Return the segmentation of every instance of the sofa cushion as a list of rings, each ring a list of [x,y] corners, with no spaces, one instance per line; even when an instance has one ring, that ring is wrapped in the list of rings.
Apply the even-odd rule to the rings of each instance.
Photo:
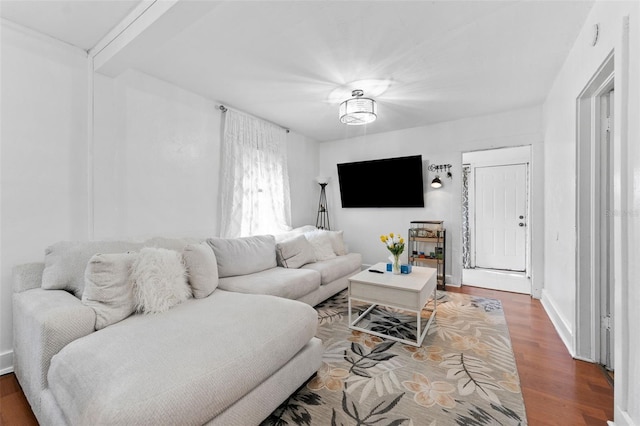
[[[315,230],[304,234],[307,239],[313,247],[315,255],[317,261],[327,260],[335,257],[336,255],[333,250],[332,246],[331,241],[327,232],[323,230]]]
[[[162,314],[152,316],[135,314],[125,320],[69,344],[53,357],[48,374],[49,387],[69,424],[203,424],[213,418],[272,375],[298,353],[314,335],[317,327],[317,312],[304,303],[269,296],[240,294],[218,290],[205,299],[191,299]]]
[[[320,275],[318,272],[304,269],[290,269],[277,267],[271,269],[252,274],[241,276],[221,278],[219,284],[220,289],[242,293],[263,294],[271,295],[291,299],[297,299],[319,288],[320,284]]]
[[[183,302],[192,296],[191,289],[187,282],[186,271],[181,254],[173,250],[151,247],[147,247],[140,250],[131,268],[131,278],[136,304],[136,311],[146,313],[159,313],[164,312],[176,305]]]
[[[315,254],[313,247],[309,242],[304,235],[299,235],[277,243],[276,246],[276,256],[278,265],[287,268],[300,268],[302,265],[316,261]]]
[[[216,257],[218,268],[219,278],[233,276],[244,275],[253,273],[276,267],[275,240],[272,235],[256,236],[230,239],[214,238],[207,239],[207,243],[213,248]]]
[[[355,271],[360,271],[362,261],[360,253],[350,253],[346,255],[335,257],[334,258],[305,265],[300,269],[307,269],[319,272],[321,276],[321,284],[324,285]]]
[[[218,274],[217,261],[212,248],[205,242],[200,244],[191,244],[186,246],[183,251],[183,256],[190,284],[195,298],[203,298],[208,296],[218,287]]]
[[[89,260],[85,273],[85,284],[82,299],[82,303],[92,308],[96,314],[95,329],[98,330],[125,319],[135,311],[135,302],[130,275],[131,268],[137,256],[137,253],[124,253],[120,254],[96,254]]]
[[[143,247],[143,243],[138,243],[122,241],[92,241],[80,242],[62,241],[47,247],[45,251],[45,266],[42,279],[42,288],[49,290],[66,290],[73,293],[76,297],[81,298],[84,290],[85,269],[92,256],[98,253],[106,254],[121,253],[138,250]]]

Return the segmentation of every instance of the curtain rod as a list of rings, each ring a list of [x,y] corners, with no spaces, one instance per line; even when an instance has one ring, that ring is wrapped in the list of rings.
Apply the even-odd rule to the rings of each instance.
[[[250,116],[261,120],[266,121],[279,127],[285,130],[287,134],[290,133],[290,129],[284,127],[275,123],[269,121],[241,111],[235,110],[237,111]],[[220,109],[222,113],[226,113],[227,112],[229,108],[222,104],[217,107]]]

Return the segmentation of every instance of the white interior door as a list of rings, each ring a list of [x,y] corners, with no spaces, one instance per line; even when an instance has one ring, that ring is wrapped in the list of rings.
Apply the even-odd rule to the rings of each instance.
[[[501,166],[479,167],[475,168],[475,267],[484,268],[517,271],[525,271],[526,267],[527,209],[527,164],[515,164]]]

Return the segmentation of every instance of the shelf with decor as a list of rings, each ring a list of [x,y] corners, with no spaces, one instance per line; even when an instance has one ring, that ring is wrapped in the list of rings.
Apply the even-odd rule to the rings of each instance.
[[[446,231],[443,225],[443,221],[411,221],[408,233],[408,259],[410,264],[420,266],[428,266],[437,269],[437,277],[438,289],[445,290],[446,254]]]

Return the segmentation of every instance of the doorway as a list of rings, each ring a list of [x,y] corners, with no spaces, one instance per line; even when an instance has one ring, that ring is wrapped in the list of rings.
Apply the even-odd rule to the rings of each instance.
[[[531,294],[531,284],[529,271],[530,247],[530,235],[528,223],[529,211],[529,170],[531,151],[530,146],[524,146],[463,153],[463,260],[463,284],[519,293]]]
[[[578,130],[577,153],[577,243],[576,329],[575,340],[576,358],[597,362],[610,371],[614,371],[614,311],[613,307],[614,287],[614,204],[613,177],[614,167],[613,156],[614,76],[614,55],[610,55],[580,95],[577,104]]]

